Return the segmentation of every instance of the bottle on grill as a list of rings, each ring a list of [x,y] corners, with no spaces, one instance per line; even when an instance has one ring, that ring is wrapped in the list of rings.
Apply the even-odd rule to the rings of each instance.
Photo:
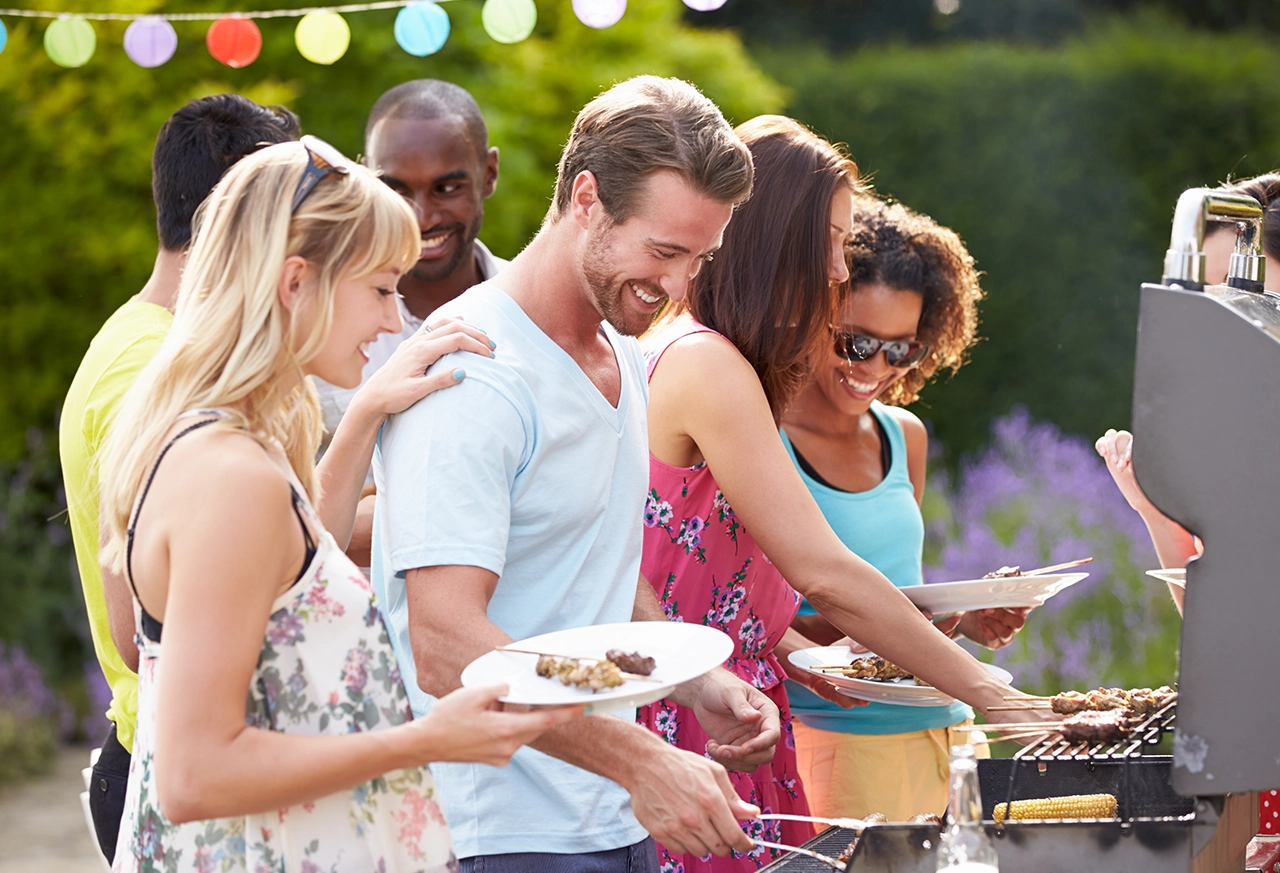
[[[950,797],[946,820],[937,855],[937,870],[949,873],[998,873],[998,860],[994,842],[984,829],[982,823],[982,808],[976,758],[973,745],[959,745],[951,747]]]

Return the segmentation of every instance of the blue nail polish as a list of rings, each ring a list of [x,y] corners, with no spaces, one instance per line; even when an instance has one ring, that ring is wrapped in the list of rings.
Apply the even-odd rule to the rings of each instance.
[[[495,352],[491,351],[490,354],[491,358],[496,358],[496,356]]]
[[[457,381],[462,381],[465,376],[465,371],[461,368],[457,368],[452,371],[453,378]]]
[[[496,342],[491,339],[489,341],[489,345],[491,349],[497,348],[496,347]]]
[[[477,329],[479,330],[487,335],[487,331],[483,328],[477,326],[476,330]]]

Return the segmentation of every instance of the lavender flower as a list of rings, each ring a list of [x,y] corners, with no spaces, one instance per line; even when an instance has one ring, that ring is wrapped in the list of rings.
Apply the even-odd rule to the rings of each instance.
[[[926,517],[925,579],[929,582],[975,579],[1002,565],[1040,566],[1093,555],[1089,578],[1060,593],[1031,614],[1026,627],[1009,647],[982,656],[1011,670],[1019,687],[1038,692],[1102,684],[1155,685],[1173,682],[1179,621],[1164,586],[1152,582],[1141,572],[1157,564],[1144,524],[1119,493],[1100,458],[1084,438],[1064,434],[1052,424],[1034,422],[1025,408],[1018,408],[992,424],[993,440],[986,451],[963,462],[954,484],[942,469],[932,475],[924,510]]]

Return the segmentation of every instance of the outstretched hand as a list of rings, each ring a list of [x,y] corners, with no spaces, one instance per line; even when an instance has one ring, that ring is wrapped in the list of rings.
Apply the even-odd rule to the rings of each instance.
[[[760,691],[722,668],[717,668],[693,683],[696,695],[690,704],[700,724],[709,737],[705,752],[728,769],[752,771],[771,761],[781,733],[779,711],[775,704]]]
[[[357,394],[374,411],[383,415],[392,415],[403,411],[434,391],[458,384],[465,376],[465,365],[447,369],[427,375],[426,370],[443,356],[459,350],[491,358],[495,345],[482,330],[458,319],[444,319],[429,325],[425,325],[399,345],[388,361],[373,374]]]
[[[417,747],[423,762],[468,762],[504,766],[521,746],[533,741],[545,731],[583,715],[586,706],[581,705],[551,708],[524,712],[503,711],[499,698],[508,692],[506,684],[480,688],[460,688],[441,698],[426,716],[411,723],[412,728],[419,731]]]
[[[971,640],[987,648],[998,649],[1010,644],[1017,633],[1025,624],[1030,608],[996,608],[976,610],[965,612],[958,623],[958,630]]]
[[[724,856],[733,848],[746,853],[753,845],[740,826],[739,821],[757,818],[761,809],[742,800],[736,792],[724,768],[719,764],[687,751],[665,746],[644,762],[643,777],[626,786],[631,794],[633,811],[642,826],[672,854],[688,853],[699,857],[709,854]]]
[[[1096,441],[1095,448],[1106,463],[1107,468],[1122,494],[1131,507],[1141,513],[1154,508],[1137,482],[1132,465],[1132,454],[1133,436],[1129,431],[1110,429]]]

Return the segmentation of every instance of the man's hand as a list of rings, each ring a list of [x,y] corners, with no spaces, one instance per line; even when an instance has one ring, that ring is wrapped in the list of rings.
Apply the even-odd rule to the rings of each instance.
[[[653,837],[672,853],[688,853],[699,857],[709,854],[724,856],[733,848],[746,853],[754,847],[737,820],[755,818],[761,810],[741,800],[735,791],[724,768],[701,756],[668,746],[659,749],[644,763],[634,784],[626,785],[631,795],[633,811],[641,824]]]
[[[771,761],[780,735],[780,718],[778,709],[765,694],[722,668],[716,669],[684,685],[672,698],[692,709],[702,727],[710,737],[706,750],[713,759],[730,769],[750,772]]]
[[[957,628],[968,638],[987,648],[997,649],[1008,645],[1025,623],[1031,608],[1015,608],[1011,609],[984,609],[965,612]]]

